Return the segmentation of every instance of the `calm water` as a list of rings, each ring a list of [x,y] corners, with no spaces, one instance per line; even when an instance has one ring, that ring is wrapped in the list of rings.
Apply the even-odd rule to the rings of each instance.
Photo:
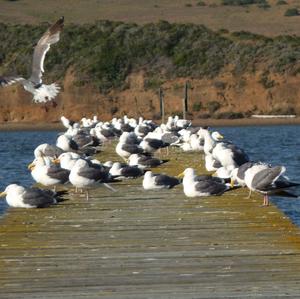
[[[300,178],[300,126],[252,126],[250,127],[219,127],[215,129],[222,133],[227,138],[246,150],[252,160],[258,160],[267,162],[276,165],[285,165],[287,169],[286,173],[291,180],[299,182]],[[38,144],[45,143],[50,143],[54,145],[58,132],[49,131],[29,132],[0,132],[0,159],[1,163],[0,170],[0,191],[7,185],[12,182],[16,182],[29,187],[33,182],[27,166],[33,159],[33,151]],[[300,226],[300,200],[290,199],[283,199],[278,197],[271,200],[281,209],[296,223]],[[0,214],[7,208],[5,201],[0,201]],[[300,190],[296,191],[300,194]]]

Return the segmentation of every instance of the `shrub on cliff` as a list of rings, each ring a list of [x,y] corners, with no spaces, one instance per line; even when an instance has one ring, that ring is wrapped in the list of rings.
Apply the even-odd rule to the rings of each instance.
[[[233,6],[241,6],[245,5],[260,4],[267,4],[267,1],[265,0],[222,0],[222,4],[224,5]]]
[[[287,9],[284,15],[285,16],[291,17],[292,16],[299,16],[299,12],[297,8],[290,8],[288,9]]]
[[[71,67],[75,71],[77,79],[77,85],[92,84],[102,92],[106,92],[113,88],[127,88],[126,77],[132,72],[141,70],[147,75],[148,88],[156,89],[162,81],[176,77],[215,78],[225,66],[231,66],[235,75],[240,75],[244,72],[257,70],[275,72],[286,72],[290,71],[295,75],[298,71],[296,61],[300,61],[300,38],[293,36],[284,36],[273,38],[269,38],[246,32],[237,32],[225,36],[208,29],[204,25],[184,24],[171,24],[165,21],[154,24],[138,25],[119,22],[99,21],[93,24],[65,26],[60,42],[52,46],[45,60],[45,81],[62,79],[67,70]],[[31,70],[29,62],[32,60],[33,46],[50,24],[42,24],[38,26],[26,25],[9,25],[0,23],[0,56],[1,74],[18,74],[29,75]]]

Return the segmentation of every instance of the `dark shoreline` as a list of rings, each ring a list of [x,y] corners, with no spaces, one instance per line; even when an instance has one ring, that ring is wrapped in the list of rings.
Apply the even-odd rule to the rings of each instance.
[[[270,118],[266,119],[260,118],[254,118],[232,119],[193,119],[193,125],[198,126],[210,126],[214,127],[225,126],[257,126],[288,125],[300,125],[300,117],[296,118]],[[6,122],[4,123],[0,123],[0,131],[31,131],[33,130],[48,131],[65,130],[64,126],[59,122],[46,123],[38,122]]]
[[[28,122],[19,122],[21,123],[13,122],[6,122],[4,123],[0,123],[0,131],[37,131],[35,130],[42,131],[52,131],[63,130],[65,129],[63,125],[59,122],[55,123],[42,123],[36,122],[38,123]]]

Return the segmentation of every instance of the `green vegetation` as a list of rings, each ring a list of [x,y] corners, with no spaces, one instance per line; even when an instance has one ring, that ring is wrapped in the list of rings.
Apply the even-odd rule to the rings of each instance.
[[[278,0],[276,4],[277,5],[287,5],[288,3],[286,1],[282,0]]]
[[[298,16],[299,14],[299,12],[297,8],[289,8],[291,9],[287,9],[284,15],[289,17],[292,16]]]
[[[219,113],[214,115],[213,117],[217,119],[240,119],[245,117],[246,115],[240,112],[236,112],[228,111],[230,112],[225,112]]]
[[[75,71],[77,79],[76,85],[93,84],[99,91],[104,93],[113,88],[127,89],[126,79],[129,74],[135,71],[143,70],[148,78],[145,83],[146,88],[157,89],[165,80],[179,77],[214,78],[227,66],[231,66],[235,75],[239,76],[245,72],[257,70],[282,73],[286,72],[297,74],[300,70],[295,62],[300,60],[300,38],[295,36],[281,36],[274,38],[268,38],[250,33],[242,32],[229,33],[224,36],[219,33],[214,32],[201,25],[185,24],[171,24],[165,21],[154,24],[140,25],[107,21],[100,21],[90,25],[78,25],[66,26],[62,34],[60,42],[52,46],[45,60],[45,81],[52,79],[57,80],[63,78],[66,72],[70,68]],[[33,47],[49,25],[44,23],[39,26],[23,25],[9,25],[0,23],[0,74],[10,75],[15,74],[30,75],[30,62],[32,58]],[[227,87],[221,82],[216,82],[216,88],[221,89]],[[271,84],[266,78],[262,78],[262,84]]]
[[[267,71],[263,73],[260,78],[259,82],[263,85],[265,89],[267,89],[271,88],[275,86],[275,81],[270,79],[269,76],[269,71],[268,73]]]
[[[208,110],[210,114],[214,114],[215,112],[221,108],[221,104],[217,101],[211,101],[207,103],[207,110]]]
[[[264,9],[268,9],[272,6],[270,4],[266,2],[267,3],[258,4],[258,7]]]
[[[201,102],[199,101],[197,102],[196,102],[193,104],[192,111],[197,112],[198,112],[203,109],[203,106]]]
[[[237,6],[247,5],[258,4],[268,4],[266,0],[222,0],[222,5]]]

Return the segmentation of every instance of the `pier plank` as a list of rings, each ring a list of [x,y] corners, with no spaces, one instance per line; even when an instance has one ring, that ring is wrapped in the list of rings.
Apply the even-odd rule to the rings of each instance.
[[[142,191],[141,178],[114,184],[117,192],[113,193],[103,187],[93,190],[89,202],[80,194],[70,193],[67,201],[46,209],[9,209],[0,221],[0,298],[193,298],[296,298],[300,293],[300,230],[280,211],[273,205],[267,208],[261,208],[262,198],[256,194],[250,199],[246,199],[247,189],[234,190],[220,197],[200,198],[185,198],[181,185],[172,190],[152,191]],[[169,157],[171,161],[155,171],[176,175],[186,167],[193,166],[203,173],[203,164],[199,154],[182,154],[172,151]],[[117,159],[115,155],[111,156],[112,144],[99,155],[100,160]]]

